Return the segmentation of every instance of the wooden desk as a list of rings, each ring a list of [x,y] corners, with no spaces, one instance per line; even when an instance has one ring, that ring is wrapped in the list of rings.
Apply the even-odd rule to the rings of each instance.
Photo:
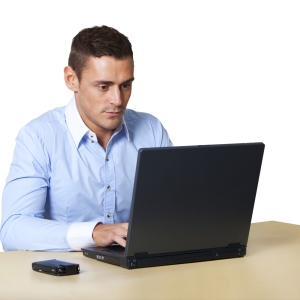
[[[263,222],[252,224],[248,245],[247,254],[244,258],[239,258],[206,262],[129,270],[99,262],[95,260],[84,257],[81,252],[73,253],[35,252],[20,251],[0,253],[0,299],[141,299],[269,299],[300,300],[300,226],[277,222]],[[31,270],[31,262],[47,259],[56,259],[79,263],[81,268],[81,274],[65,277],[56,277],[38,273]]]

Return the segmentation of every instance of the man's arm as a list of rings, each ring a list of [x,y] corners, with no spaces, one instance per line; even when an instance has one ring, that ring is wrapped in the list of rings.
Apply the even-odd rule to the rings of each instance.
[[[25,127],[20,132],[16,140],[16,144],[13,161],[11,167],[3,194],[2,204],[3,206],[2,213],[1,240],[5,251],[14,250],[35,250],[64,251],[79,250],[84,247],[99,245],[108,245],[115,242],[124,245],[125,240],[122,238],[127,236],[127,223],[96,226],[101,220],[90,222],[61,222],[45,219],[45,206],[50,204],[46,203],[48,190],[51,188],[51,162],[50,155],[47,150],[40,137],[33,131]]]
[[[1,238],[4,250],[39,250],[62,251],[72,251],[66,239],[68,229],[71,224],[44,219],[45,206],[47,195],[47,189],[49,188],[51,167],[47,152],[41,140],[34,133],[25,127],[20,132],[16,140],[16,145],[13,160],[4,190],[2,200],[2,215]]]

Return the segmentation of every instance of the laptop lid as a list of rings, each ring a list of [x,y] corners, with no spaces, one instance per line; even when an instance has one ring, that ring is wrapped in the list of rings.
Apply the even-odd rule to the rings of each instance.
[[[147,148],[139,150],[127,240],[125,256],[156,255],[225,247],[232,245],[246,245],[248,238],[261,166],[264,149],[264,143],[248,143],[244,144],[212,145],[156,148]]]

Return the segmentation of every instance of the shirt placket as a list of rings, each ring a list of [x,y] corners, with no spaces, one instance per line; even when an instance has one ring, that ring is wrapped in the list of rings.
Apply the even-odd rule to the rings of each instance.
[[[105,180],[104,205],[104,219],[106,224],[110,224],[114,223],[115,205],[115,199],[116,189],[115,184],[116,180],[115,171],[112,158],[111,160],[110,158],[108,152],[105,158],[105,166],[104,170]]]

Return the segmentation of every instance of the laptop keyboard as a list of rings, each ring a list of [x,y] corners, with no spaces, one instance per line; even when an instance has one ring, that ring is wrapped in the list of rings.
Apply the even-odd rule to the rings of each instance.
[[[110,252],[114,252],[122,254],[124,254],[125,250],[125,248],[119,245],[112,245],[112,246],[101,249],[103,251]]]

